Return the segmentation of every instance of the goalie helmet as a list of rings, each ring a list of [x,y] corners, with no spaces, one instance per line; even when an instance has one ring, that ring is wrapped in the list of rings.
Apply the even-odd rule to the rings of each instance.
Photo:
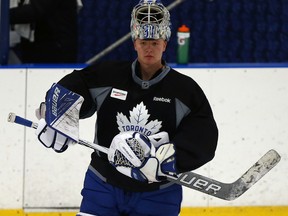
[[[131,16],[131,26],[130,24],[131,32],[131,36],[133,41],[137,39],[137,38],[142,39],[164,39],[165,41],[169,41],[171,35],[171,31],[170,26],[171,26],[170,19],[170,13],[161,2],[160,0],[141,0],[133,9]]]

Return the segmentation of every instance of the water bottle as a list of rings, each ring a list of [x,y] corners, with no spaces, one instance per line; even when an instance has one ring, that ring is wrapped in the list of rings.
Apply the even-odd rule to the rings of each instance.
[[[178,44],[177,57],[177,63],[180,64],[187,64],[189,61],[189,44],[190,34],[190,30],[186,25],[182,25],[182,26],[178,28],[177,37]]]

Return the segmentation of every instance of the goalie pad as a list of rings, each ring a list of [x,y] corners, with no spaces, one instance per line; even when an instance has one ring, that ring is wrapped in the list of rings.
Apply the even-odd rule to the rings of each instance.
[[[81,106],[84,100],[84,98],[78,94],[71,91],[58,84],[54,83],[47,93],[46,98],[46,111],[45,118],[47,125],[64,135],[76,142],[79,140],[79,114]]]

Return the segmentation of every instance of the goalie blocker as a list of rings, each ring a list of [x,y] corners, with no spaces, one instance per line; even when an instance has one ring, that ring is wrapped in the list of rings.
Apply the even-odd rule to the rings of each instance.
[[[52,128],[56,130],[69,138],[77,142],[79,138],[79,114],[81,106],[84,101],[83,97],[65,88],[58,84],[53,84],[46,96],[46,112],[45,119],[48,125]]]
[[[42,102],[39,108],[36,112],[40,118],[45,116],[45,119],[40,119],[37,129],[35,132],[39,140],[45,147],[54,149],[57,152],[61,152],[65,151],[72,142],[78,142],[79,138],[79,114],[81,106],[84,100],[83,97],[65,88],[58,84],[54,83],[47,93],[46,97],[45,106]]]

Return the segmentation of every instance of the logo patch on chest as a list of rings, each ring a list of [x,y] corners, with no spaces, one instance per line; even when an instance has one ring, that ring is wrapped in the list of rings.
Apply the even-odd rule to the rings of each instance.
[[[126,100],[128,92],[126,91],[114,88],[113,88],[111,92],[110,97],[121,100]]]
[[[117,122],[119,131],[122,132],[133,131],[138,132],[147,136],[149,136],[153,134],[158,133],[162,127],[162,121],[157,120],[157,119],[149,121],[150,113],[149,115],[148,110],[142,101],[141,103],[137,105],[130,111],[129,112],[130,116],[129,117],[125,116],[122,112],[116,114]]]

